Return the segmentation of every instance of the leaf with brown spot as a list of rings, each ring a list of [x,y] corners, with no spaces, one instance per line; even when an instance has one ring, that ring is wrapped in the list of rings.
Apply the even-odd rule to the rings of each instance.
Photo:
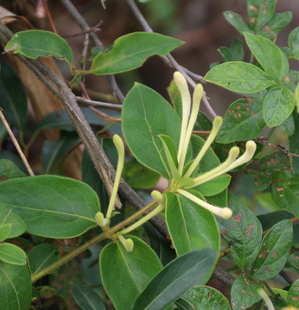
[[[277,205],[286,210],[292,213],[295,217],[299,217],[299,177],[296,175],[285,171],[283,172],[277,172],[273,175],[272,179],[271,192],[273,200]]]
[[[299,279],[297,279],[292,285],[290,289],[289,288],[288,299],[288,305],[293,306],[299,308]]]
[[[297,269],[298,271],[299,269],[299,250],[296,248],[295,248],[291,250],[291,253],[288,259],[288,261],[291,265],[293,267]]]
[[[246,21],[242,16],[238,14],[231,11],[225,11],[223,14],[225,19],[242,34],[245,32],[249,32],[253,33],[253,31],[249,24]]]
[[[229,143],[241,140],[245,140],[255,138],[262,132],[266,125],[265,121],[264,121],[261,107],[261,103],[255,99],[251,99],[251,104],[248,104],[248,100],[244,98],[245,99],[239,99],[231,104],[229,108],[230,112],[231,110],[238,111],[237,113],[232,113],[226,112],[225,116],[224,116],[222,125],[218,133],[216,140],[219,143]],[[234,116],[240,112],[241,117],[236,117]]]
[[[265,236],[263,240],[263,244],[260,250],[259,254],[254,263],[252,267],[251,274],[253,278],[257,280],[264,281],[272,278],[276,275],[283,269],[288,258],[289,254],[293,241],[293,230],[292,223],[288,220],[283,220],[273,226],[268,232]]]
[[[223,238],[232,244],[231,249],[231,253],[235,262],[243,271],[251,265],[255,259],[258,253],[259,249],[261,245],[262,237],[262,227],[259,221],[255,216],[246,206],[241,203],[236,196],[229,194],[229,206],[233,212],[233,216],[226,220],[216,217],[220,231],[224,231],[227,233],[222,234]]]
[[[244,273],[243,273],[235,279],[231,289],[231,299],[232,309],[235,310],[243,309],[247,309],[253,305],[255,303],[261,300],[262,298],[257,292],[258,289],[262,288],[262,285],[257,282],[254,281],[251,277]]]

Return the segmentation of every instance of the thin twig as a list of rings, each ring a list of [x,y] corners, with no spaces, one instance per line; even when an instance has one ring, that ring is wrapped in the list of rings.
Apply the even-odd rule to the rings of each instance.
[[[107,108],[120,109],[120,110],[122,109],[122,105],[120,104],[116,104],[104,102],[91,100],[83,98],[83,97],[76,96],[76,100],[79,102],[80,102],[96,107],[102,107]]]
[[[196,80],[197,79],[199,78],[202,82],[203,78],[203,77],[199,75],[194,74],[190,74],[190,71],[185,69],[184,67],[177,63],[177,62],[170,53],[164,57],[162,58],[167,65],[170,65],[181,73],[186,79],[189,84],[194,88],[196,87],[196,83],[194,82],[190,76],[196,76]],[[127,2],[136,17],[146,32],[153,32],[152,28],[149,25],[137,6],[134,0],[127,0]],[[202,100],[204,104],[210,115],[211,115],[214,119],[217,115],[209,103],[205,93],[204,94]]]
[[[83,18],[75,7],[71,2],[70,0],[60,0],[61,2],[66,8],[70,14],[83,31],[90,31],[90,28],[91,29]],[[121,91],[117,84],[114,76],[110,74],[107,78],[112,89],[115,94],[120,101],[121,102],[125,101],[124,100],[124,96]],[[104,48],[101,42],[97,36],[94,32],[89,33],[91,39],[95,45],[97,47],[101,50],[105,49]]]
[[[58,34],[57,30],[54,23],[47,5],[46,0],[42,0],[45,11],[49,21],[52,29],[55,34]]]
[[[92,32],[96,32],[101,31],[101,28],[98,27],[104,22],[102,21],[101,20],[98,24],[92,27],[88,30],[79,32],[74,34],[60,35],[64,38],[68,38],[75,37],[83,35],[90,34]]]
[[[278,145],[275,145],[271,143],[267,140],[267,137],[258,137],[252,140],[263,144],[269,147],[271,147],[277,150],[290,157],[292,157],[299,158],[299,155],[294,153],[292,153],[287,150],[282,146]]]
[[[34,174],[23,152],[11,129],[7,121],[6,120],[1,108],[0,109],[0,117],[7,131],[15,146],[22,160],[28,171],[30,176],[34,176]]]

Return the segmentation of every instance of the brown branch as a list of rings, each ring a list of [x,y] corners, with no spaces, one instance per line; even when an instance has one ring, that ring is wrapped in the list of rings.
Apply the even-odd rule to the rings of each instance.
[[[271,143],[267,140],[267,137],[258,137],[252,140],[263,144],[269,147],[271,147],[277,150],[290,157],[292,157],[299,158],[299,155],[294,153],[292,153],[287,150],[282,146],[278,145],[275,145]]]

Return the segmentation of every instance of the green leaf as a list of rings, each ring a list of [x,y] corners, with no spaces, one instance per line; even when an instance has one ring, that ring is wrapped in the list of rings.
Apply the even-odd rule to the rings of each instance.
[[[55,141],[46,140],[43,145],[42,149],[41,158],[43,168],[45,174],[54,173],[52,171],[55,167],[60,161],[67,153],[73,147],[77,144],[80,140],[76,132],[70,132],[68,133],[61,133],[59,139]]]
[[[271,191],[272,197],[275,203],[280,207],[292,213],[297,217],[299,217],[299,176],[285,172],[276,172],[272,178],[271,187]]]
[[[239,39],[235,39],[230,46],[230,48],[228,48],[224,46],[219,48],[218,50],[222,57],[225,62],[230,61],[242,61],[244,58],[244,51],[241,40]]]
[[[283,269],[286,262],[288,258],[289,254],[293,241],[293,231],[292,224],[290,220],[283,220],[273,226],[263,238],[263,243],[258,256],[255,261],[252,267],[251,274],[253,278],[257,280],[264,281],[272,278],[276,275]]]
[[[232,309],[235,310],[243,309],[247,309],[257,302],[261,300],[262,298],[257,292],[257,290],[262,288],[262,285],[259,283],[254,281],[251,277],[244,273],[237,277],[233,283],[231,290],[231,301]]]
[[[8,179],[23,177],[27,176],[11,161],[6,159],[1,159],[0,162],[0,176],[3,180],[3,178]]]
[[[27,258],[26,254],[22,249],[17,246],[13,244],[7,243],[1,243],[0,246],[0,260],[1,260],[7,263],[15,265],[25,265],[27,260]]]
[[[122,128],[125,139],[131,151],[138,161],[147,167],[163,175],[164,177],[169,178],[170,174],[167,164],[166,158],[163,149],[162,143],[158,136],[162,134],[168,135],[174,142],[177,148],[179,141],[181,122],[178,116],[167,101],[161,97],[158,93],[147,87],[140,84],[136,83],[126,96],[122,111]]]
[[[299,154],[299,116],[298,112],[293,114],[295,126],[295,130],[294,134],[288,137],[289,143],[289,149],[291,153]],[[291,157],[291,165],[295,174],[299,175],[299,158],[293,157]],[[298,90],[299,90],[299,86],[298,85]],[[299,95],[299,91],[298,92]]]
[[[279,125],[283,123],[291,114],[294,109],[295,105],[295,100],[294,96],[288,89],[284,88],[273,88],[269,90],[264,99],[263,106],[263,114],[266,122],[269,127],[274,127]]]
[[[261,193],[256,195],[255,197],[261,206],[261,207],[270,212],[280,211],[281,210],[275,203],[272,198],[271,193],[267,192],[263,192]]]
[[[106,309],[105,305],[100,297],[93,289],[86,285],[79,283],[78,285],[78,283],[74,285],[72,289],[72,293],[77,304],[78,305],[84,310],[104,310]]]
[[[294,268],[298,270],[299,270],[299,260],[298,249],[295,248],[291,250],[291,253],[288,259],[288,263]]]
[[[204,196],[213,196],[218,194],[228,187],[228,184],[229,186],[231,180],[231,176],[227,174],[224,174],[220,176],[213,179],[198,186],[194,187],[194,189],[201,193]]]
[[[220,250],[220,244],[219,231],[214,217],[212,213],[183,196],[178,194],[174,194],[170,192],[166,192],[166,221],[172,241],[178,255],[182,255],[185,253],[200,249],[213,249],[218,255]],[[194,190],[191,194],[195,194]],[[200,196],[198,192],[196,196]],[[202,196],[198,198],[204,199]]]
[[[58,261],[60,257],[60,253],[58,249],[53,245],[49,243],[45,243],[36,246],[32,248],[28,254],[28,263],[30,271],[32,276],[36,274],[52,264]]]
[[[171,83],[167,89],[169,96],[171,100],[172,105],[177,114],[178,114],[181,120],[182,117],[182,104],[181,95],[179,90],[174,80],[172,80]]]
[[[278,83],[288,75],[289,69],[288,59],[278,46],[270,40],[266,38],[249,33],[245,33],[246,42],[252,52],[259,63],[270,76]]]
[[[1,65],[0,76],[0,88],[1,108],[3,109],[3,113],[9,123],[14,126],[20,131],[24,129],[27,121],[28,114],[28,110],[27,97],[22,84],[19,77],[11,66],[5,61],[1,60],[0,65]]]
[[[289,290],[287,300],[288,298],[288,305],[293,306],[298,308],[299,306],[299,279],[297,279],[292,285]]]
[[[250,0],[248,1],[247,2],[247,10],[252,24],[255,31],[259,30],[271,20],[275,12],[276,0]]]
[[[20,215],[27,225],[27,231],[32,234],[52,238],[72,238],[80,235],[90,228],[96,226],[95,215],[100,209],[98,198],[95,192],[89,186],[82,182],[67,178],[56,176],[45,175],[39,176],[8,180],[4,182],[0,183],[0,197],[1,205],[9,208]]]
[[[223,14],[225,19],[242,34],[245,32],[253,32],[252,28],[249,25],[244,18],[240,15],[231,11],[225,11]]]
[[[13,238],[22,235],[26,230],[26,225],[22,218],[16,213],[15,213],[11,207],[6,207],[1,205],[0,212],[0,221],[2,225],[6,225],[7,224],[11,225],[11,229],[10,233],[7,238]]]
[[[56,34],[52,32],[40,30],[28,30],[16,33],[10,40],[5,47],[5,52],[20,53],[26,57],[35,59],[41,56],[45,57],[49,56],[53,56],[60,60],[67,60],[71,65],[73,58],[72,50],[66,41]]]
[[[292,168],[290,165],[290,160],[288,156],[280,152],[276,152],[265,156],[264,156],[260,162],[259,168],[258,171],[250,170],[248,170],[249,173],[254,176],[255,181],[254,184],[260,191],[262,191],[269,187],[273,173],[280,171],[285,171],[292,172]]]
[[[202,280],[207,278],[207,274],[211,274],[213,266],[216,262],[217,256],[213,250],[208,249],[204,249],[187,253],[179,257],[172,261],[160,272],[151,281],[137,299],[132,310],[137,310],[141,309],[148,310],[162,310],[182,295],[189,289],[196,284],[204,284]]]
[[[239,61],[235,62],[226,62],[222,64],[216,66],[209,71],[204,78],[205,81],[213,83],[221,86],[231,91],[243,93],[251,93],[258,92],[268,87],[273,84],[272,78],[263,71],[257,67],[251,64]]]
[[[280,125],[279,124],[279,128],[289,135],[289,136],[293,135],[295,131],[295,127],[294,118],[292,114]]]
[[[278,34],[280,32],[291,22],[292,18],[292,13],[290,12],[285,12],[281,13],[275,13],[272,19],[262,28],[257,32],[257,34],[263,37],[265,37],[271,40],[275,38]]]
[[[5,224],[1,223],[0,230],[0,242],[1,242],[7,239],[10,234],[12,229],[12,225],[10,224]]]
[[[262,227],[259,221],[256,217],[236,196],[229,194],[229,206],[233,212],[233,216],[226,220],[217,217],[217,220],[222,237],[231,244],[231,253],[235,262],[240,268],[243,271],[251,265],[255,259],[259,251],[262,240]]]
[[[182,299],[188,301],[188,303],[192,305],[192,309],[199,310],[231,310],[229,302],[225,296],[220,292],[212,287],[195,285],[194,287],[182,296]]]
[[[218,194],[213,196],[210,196],[206,197],[207,202],[208,202],[213,205],[220,207],[227,207],[228,203],[228,189],[226,188],[225,190]]]
[[[294,29],[293,29],[289,36],[289,46],[291,53],[290,58],[293,58],[299,60],[299,27],[298,27]]]
[[[27,265],[14,265],[10,264],[0,261],[0,291],[1,309],[6,310],[28,310],[30,306],[31,302],[32,292],[32,288],[30,276]]]
[[[162,269],[162,265],[154,251],[143,241],[136,237],[130,236],[125,236],[131,238],[134,243],[134,248],[132,252],[127,251],[120,242],[115,243],[111,243],[105,246],[101,252],[99,261],[102,281],[106,292],[117,310],[121,309],[126,310],[131,309],[137,297],[143,290],[152,278]]]
[[[254,99],[245,99],[241,98],[231,104],[223,119],[222,125],[217,135],[216,141],[219,143],[231,143],[236,141],[245,140],[251,139],[257,137],[263,130],[266,124],[263,118],[262,110],[260,102]]]
[[[114,44],[112,50],[106,53],[100,53],[94,58],[91,69],[92,73],[97,75],[112,74],[124,72],[140,67],[148,57],[157,54],[161,56],[164,56],[174,49],[183,44],[181,40],[176,39],[156,33],[136,32],[134,33],[127,34],[117,39]]]
[[[160,179],[160,175],[157,173],[147,168],[139,163],[135,158],[132,158],[128,161],[126,161],[124,167],[123,172],[124,178],[129,185],[133,188],[140,189],[146,189],[154,187]]]

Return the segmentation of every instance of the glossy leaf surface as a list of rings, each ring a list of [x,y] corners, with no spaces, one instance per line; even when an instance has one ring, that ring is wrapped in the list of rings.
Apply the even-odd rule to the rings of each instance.
[[[172,241],[178,255],[182,255],[188,252],[201,249],[213,249],[218,254],[220,250],[220,241],[218,228],[213,214],[182,195],[166,192],[167,205],[166,206],[166,221]],[[202,195],[200,199],[204,199]],[[201,196],[198,193],[197,196]]]
[[[161,56],[164,56],[183,43],[182,41],[156,33],[137,32],[133,33],[127,34],[117,39],[114,44],[111,51],[104,53],[100,53],[94,58],[91,69],[93,74],[99,75],[120,73],[140,67],[148,57],[157,54]]]
[[[147,87],[136,83],[127,95],[122,110],[122,128],[125,139],[133,155],[144,165],[162,174],[164,177],[169,178],[170,175],[161,141],[158,135],[164,134],[169,136],[174,142],[177,148],[179,141],[181,122],[178,116],[167,101],[161,97],[158,93]]]
[[[13,238],[22,235],[26,230],[26,225],[25,223],[19,215],[15,212],[13,212],[13,208],[1,206],[0,211],[0,223],[3,225],[7,224],[11,225],[11,229],[9,234],[6,238]]]
[[[231,302],[232,308],[233,310],[246,309],[262,299],[262,298],[257,292],[258,288],[262,288],[261,284],[255,281],[249,276],[244,273],[237,277],[233,283],[231,290]]]
[[[72,293],[74,297],[77,304],[84,310],[104,310],[106,309],[105,305],[100,297],[93,289],[86,285],[80,284],[78,284],[78,283],[74,285],[72,289]]]
[[[278,82],[285,78],[288,73],[289,69],[288,59],[278,46],[273,43],[273,42],[266,38],[249,33],[245,33],[245,38],[248,45],[251,51],[254,55],[260,64],[268,74]]]
[[[136,237],[130,236],[134,243],[134,248],[132,252],[127,251],[120,242],[115,243],[111,243],[105,246],[101,252],[99,261],[101,273],[102,282],[106,291],[117,310],[123,309],[124,310],[131,309],[137,297],[143,290],[152,278],[162,269],[162,265],[154,251],[144,242],[140,239]]]
[[[182,299],[188,302],[194,310],[231,310],[229,302],[225,296],[217,290],[211,287],[207,286],[202,286],[196,285],[190,290],[182,296]]]
[[[32,288],[31,281],[28,269],[26,265],[19,266],[10,264],[0,261],[0,291],[1,309],[6,310],[10,309],[21,310],[28,310],[31,304]]]
[[[7,263],[15,265],[25,265],[27,260],[27,258],[26,254],[22,249],[17,246],[13,244],[7,243],[1,243],[0,246],[0,260],[1,260]]]
[[[220,143],[231,143],[237,141],[251,139],[257,137],[263,130],[266,125],[263,116],[261,105],[261,103],[254,99],[239,99],[231,104],[223,119],[222,125],[217,135],[216,141]]]
[[[73,57],[72,51],[70,47],[66,41],[62,38],[54,33],[49,31],[37,30],[29,30],[16,33],[10,40],[5,47],[5,51],[8,52],[19,53],[29,58],[37,58],[40,56],[46,57],[49,56],[53,56],[61,60],[66,60],[70,63],[72,63]]]
[[[284,88],[272,88],[266,95],[264,99],[263,106],[263,114],[266,122],[269,127],[274,127],[279,125],[283,123],[291,114],[295,106],[295,100],[294,96],[288,89]]]
[[[206,279],[207,274],[211,273],[213,267],[216,262],[217,256],[213,250],[205,249],[203,250],[199,250],[187,253],[179,257],[172,261],[154,278],[150,282],[137,299],[132,310],[137,310],[141,309],[148,310],[162,310],[178,298],[194,285],[197,284],[202,284],[203,279]]]
[[[293,230],[291,222],[288,220],[283,220],[272,227],[264,237],[262,246],[256,259],[252,267],[251,274],[254,279],[262,281],[267,280],[272,278],[280,272],[283,268],[288,258],[289,254],[293,241]]]
[[[260,249],[262,238],[262,227],[256,216],[235,196],[229,193],[229,206],[233,212],[233,216],[226,220],[218,217],[216,218],[219,225],[219,229],[223,238],[231,244],[230,250],[234,260],[241,270],[243,271],[251,265],[255,259]]]
[[[268,87],[273,84],[272,78],[270,77],[263,71],[257,67],[251,64],[243,62],[226,62],[216,66],[209,71],[204,78],[208,82],[214,83],[234,92],[245,93],[252,93],[260,91]]]
[[[32,177],[8,180],[4,182],[0,183],[0,193],[1,205],[10,208],[21,216],[27,225],[27,232],[41,236],[53,238],[71,238],[80,235],[90,228],[96,226],[95,215],[100,209],[98,198],[95,192],[86,184],[72,179],[55,176],[46,175]]]
[[[43,243],[45,244],[40,244],[32,248],[28,254],[28,262],[31,275],[33,275],[41,271],[53,263],[54,263],[59,260],[60,256],[59,250],[53,245],[49,243]]]

